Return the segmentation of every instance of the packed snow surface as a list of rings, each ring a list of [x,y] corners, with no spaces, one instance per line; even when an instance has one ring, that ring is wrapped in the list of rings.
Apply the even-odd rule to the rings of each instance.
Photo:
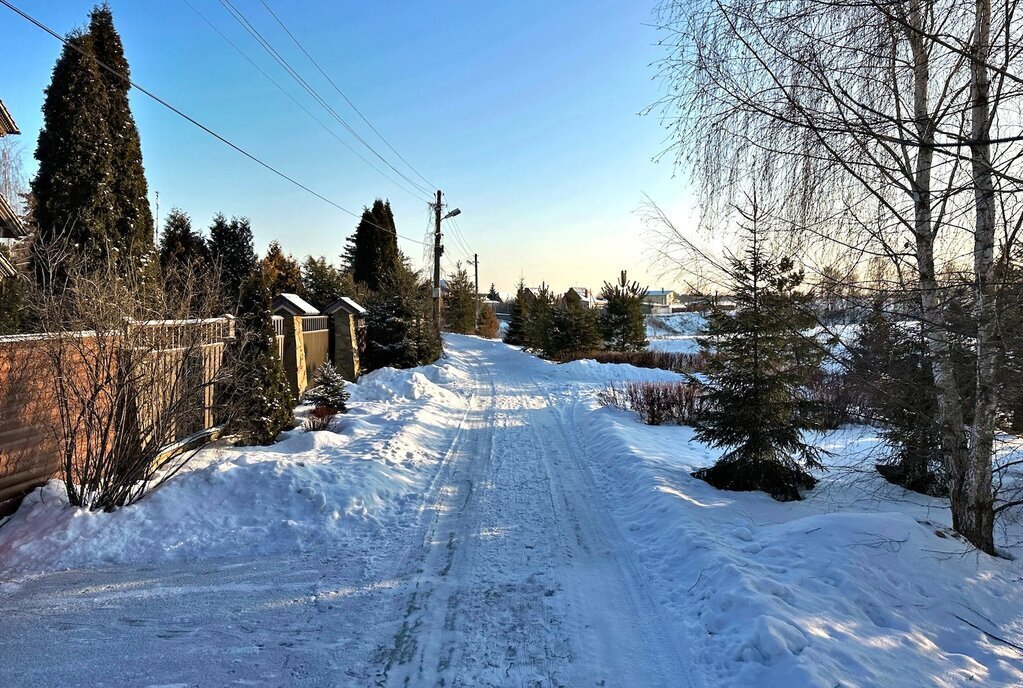
[[[951,533],[946,504],[887,486],[868,469],[879,442],[866,428],[848,428],[819,437],[833,467],[804,502],[781,504],[760,493],[721,493],[689,475],[718,456],[684,427],[647,427],[627,412],[599,407],[595,393],[611,380],[676,379],[672,373],[584,361],[555,366],[497,342],[449,335],[441,362],[409,371],[377,370],[352,387],[351,411],[328,432],[290,431],[271,447],[214,447],[203,451],[185,471],[138,505],[101,515],[69,508],[58,482],[37,491],[0,529],[0,602],[4,606],[0,685],[625,686],[1023,686],[1023,564],[975,553]],[[1005,554],[1017,554],[1023,526],[1007,521],[997,531]]]

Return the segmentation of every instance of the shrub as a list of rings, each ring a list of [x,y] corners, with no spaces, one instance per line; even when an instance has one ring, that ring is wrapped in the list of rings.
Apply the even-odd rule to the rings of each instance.
[[[680,425],[689,425],[705,411],[699,392],[699,386],[691,382],[626,382],[621,384],[611,383],[598,394],[599,403],[604,406],[619,408],[636,412],[645,423],[651,425],[660,425],[672,423]]]
[[[322,407],[316,407],[310,411],[302,425],[302,429],[306,432],[323,431],[329,429],[333,419],[336,414]]]
[[[574,352],[568,353],[559,358],[558,362],[562,363],[584,359],[593,360],[600,363],[629,364],[640,368],[668,370],[685,374],[690,374],[703,370],[709,355],[702,351],[694,353],[655,351],[648,350],[625,352],[605,350],[593,350],[582,352]]]

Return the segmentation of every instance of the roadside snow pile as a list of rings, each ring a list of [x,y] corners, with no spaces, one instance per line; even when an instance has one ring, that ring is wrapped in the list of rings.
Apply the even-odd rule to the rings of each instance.
[[[399,520],[409,518],[438,465],[444,439],[425,429],[459,416],[466,399],[442,384],[458,385],[460,372],[441,365],[403,371],[384,369],[365,376],[359,385],[350,385],[354,409],[334,422],[338,432],[286,432],[278,443],[268,447],[208,448],[195,457],[187,469],[138,504],[106,514],[69,507],[62,483],[55,481],[31,494],[0,531],[0,578],[38,571],[120,564],[145,564],[173,560],[305,552],[323,543],[335,547],[355,539],[370,541]]]
[[[626,537],[634,543],[664,605],[678,621],[680,640],[691,644],[692,658],[723,685],[852,687],[897,686],[1023,685],[1023,653],[992,635],[1023,646],[1023,565],[977,554],[951,533],[947,506],[943,501],[906,493],[869,474],[834,471],[804,502],[782,504],[760,493],[725,493],[689,476],[693,469],[712,464],[719,453],[696,441],[689,427],[644,427],[630,413],[600,408],[591,402],[576,406],[574,420],[589,447],[591,466]],[[853,455],[876,443],[875,436],[861,429],[837,431],[821,439],[837,463],[856,464]],[[1009,525],[1003,540],[1020,541],[1020,525]]]

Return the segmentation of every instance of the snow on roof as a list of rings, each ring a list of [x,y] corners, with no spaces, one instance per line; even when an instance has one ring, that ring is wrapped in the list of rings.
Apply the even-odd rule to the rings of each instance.
[[[289,293],[283,293],[274,298],[272,305],[272,311],[276,314],[283,312],[294,316],[307,315],[319,315],[320,313],[316,308],[297,295]]]
[[[0,254],[0,279],[9,277],[13,277],[17,274],[16,270],[9,260],[2,254]]]
[[[20,238],[26,235],[24,226],[20,219],[5,197],[0,193],[0,238]]]
[[[21,134],[13,118],[2,101],[0,101],[0,136],[7,135],[14,135]]]
[[[660,290],[647,290],[647,296],[664,296],[670,294],[675,293],[674,290],[669,289],[667,290],[662,289]]]
[[[353,300],[347,297],[341,297],[322,310],[326,315],[332,315],[340,311],[353,315],[363,316],[367,313],[366,309]]]

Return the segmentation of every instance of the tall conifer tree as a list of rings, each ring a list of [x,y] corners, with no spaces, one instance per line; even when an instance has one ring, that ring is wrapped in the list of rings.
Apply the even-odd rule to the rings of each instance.
[[[238,347],[237,365],[231,390],[232,421],[228,424],[249,444],[272,444],[276,439],[277,435],[293,423],[293,399],[278,352],[278,347],[272,320],[271,306],[272,298],[269,279],[262,270],[257,269],[250,274],[242,287],[238,317],[238,334],[233,345]]]
[[[527,345],[526,324],[528,313],[526,299],[528,298],[524,281],[520,279],[517,289],[515,298],[511,306],[511,318],[503,340],[507,344],[515,346],[523,346]]]
[[[363,284],[372,291],[378,291],[386,280],[400,271],[402,266],[402,258],[398,247],[395,222],[389,202],[376,198],[371,208],[365,209],[355,232],[348,240],[349,244],[344,251],[344,259],[355,282]]]
[[[153,217],[148,197],[148,188],[143,166],[140,138],[130,107],[128,96],[130,88],[130,69],[124,54],[123,44],[114,26],[112,13],[107,3],[94,7],[90,15],[89,35],[91,36],[94,54],[100,66],[99,75],[106,89],[106,103],[105,118],[110,137],[112,174],[110,180],[110,188],[113,205],[113,231],[121,251],[133,256],[141,255],[153,246]],[[102,66],[109,66],[116,74]]]
[[[258,265],[258,258],[254,250],[252,231],[247,218],[233,218],[229,223],[222,214],[217,213],[210,228],[209,246],[212,260],[221,273],[221,280],[224,291],[225,305],[232,312],[237,312],[241,289]]]
[[[275,240],[270,243],[266,254],[262,260],[262,268],[270,280],[271,290],[275,296],[284,293],[292,293],[305,297],[302,279],[301,268],[296,259],[289,254],[285,254],[279,242]]]
[[[178,269],[189,267],[201,269],[208,266],[210,262],[210,250],[204,237],[193,229],[190,217],[179,209],[173,208],[165,220],[159,248],[159,256],[161,267],[166,274]]]
[[[113,216],[110,210],[114,205],[110,180],[113,173],[110,132],[106,119],[108,95],[94,56],[92,38],[87,34],[79,33],[70,35],[53,70],[50,85],[46,88],[43,109],[43,125],[39,135],[35,156],[39,163],[38,172],[31,184],[35,204],[34,212],[38,230],[37,239],[43,247],[61,239],[76,247],[80,255],[103,263],[110,249],[110,236],[113,230]],[[39,264],[41,252],[34,252],[35,273],[39,282],[46,281],[47,266]],[[61,280],[59,269],[54,271],[55,279]]]
[[[600,297],[605,300],[606,306],[599,316],[600,329],[607,348],[616,351],[636,351],[644,349],[648,346],[642,303],[648,291],[636,282],[629,282],[625,271],[622,271],[618,283],[614,285],[605,282]]]

